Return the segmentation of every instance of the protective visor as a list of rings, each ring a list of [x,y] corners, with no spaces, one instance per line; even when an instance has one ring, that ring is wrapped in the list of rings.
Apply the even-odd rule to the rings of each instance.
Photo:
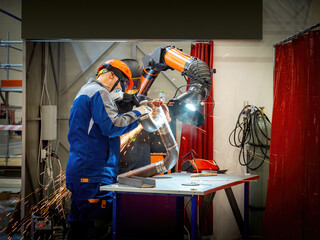
[[[119,84],[119,80],[120,82],[121,88],[123,92],[126,92],[126,90],[128,87],[130,83],[129,84],[129,79],[119,70],[116,68],[112,68],[111,72],[112,70],[114,73],[118,78],[118,80],[114,85],[111,90],[111,91],[115,89],[114,88]]]
[[[142,77],[137,77],[133,78],[132,76],[133,86],[130,90],[129,90],[125,92],[129,94],[134,94],[138,92],[140,88],[141,84],[141,81]]]

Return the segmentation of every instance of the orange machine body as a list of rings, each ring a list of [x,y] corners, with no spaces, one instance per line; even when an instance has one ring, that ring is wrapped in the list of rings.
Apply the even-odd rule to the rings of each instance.
[[[190,161],[195,169],[193,172],[200,172],[204,170],[218,171],[219,169],[219,167],[215,164],[213,160],[196,159],[195,160],[196,166],[193,161]]]
[[[169,51],[168,49],[164,55],[164,60],[167,65],[176,70],[180,72],[182,72],[184,69],[186,62],[190,61],[193,57],[189,56],[191,55],[186,54],[179,50],[175,48],[170,48]]]
[[[141,85],[139,90],[139,94],[147,95],[147,93],[153,82],[159,74],[159,72],[156,72],[153,70],[152,69],[148,71],[143,67],[143,71],[141,81]]]
[[[186,63],[192,61],[193,57],[173,47],[166,47],[163,52],[162,59],[167,66],[180,72],[184,71]],[[145,68],[144,66],[143,70],[141,84],[140,91],[139,89],[139,94],[146,95],[147,95],[148,92],[155,79],[156,79],[160,72],[160,70],[155,70],[152,68]]]

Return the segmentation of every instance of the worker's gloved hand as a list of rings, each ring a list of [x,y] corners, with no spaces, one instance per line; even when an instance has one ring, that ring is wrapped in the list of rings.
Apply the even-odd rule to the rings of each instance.
[[[171,120],[170,114],[169,113],[169,109],[166,104],[159,100],[159,99],[155,99],[149,102],[150,103],[154,106],[157,107],[161,107],[165,114],[167,121],[170,122]]]
[[[141,116],[143,116],[147,114],[152,113],[152,109],[150,107],[142,105],[143,106],[135,107],[132,109],[135,110],[139,112],[140,112]]]

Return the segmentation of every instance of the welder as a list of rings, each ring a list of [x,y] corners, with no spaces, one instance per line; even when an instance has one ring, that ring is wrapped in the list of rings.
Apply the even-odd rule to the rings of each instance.
[[[111,59],[100,65],[97,70],[96,78],[90,78],[88,82],[82,87],[76,96],[71,109],[69,123],[69,129],[68,138],[70,145],[69,157],[66,170],[66,180],[68,189],[72,192],[71,201],[71,212],[68,219],[71,227],[70,239],[107,239],[110,235],[110,223],[112,219],[112,201],[110,192],[99,191],[99,186],[104,185],[113,184],[116,180],[118,172],[118,160],[120,152],[120,136],[134,129],[138,125],[139,117],[152,112],[151,108],[144,106],[136,107],[131,111],[120,114],[115,101],[123,99],[123,93],[131,89],[133,85],[130,68],[122,61],[115,59]]]
[[[134,140],[124,148],[124,150],[120,153],[119,162],[119,174],[135,169],[145,166],[151,163],[150,154],[152,143],[157,142],[153,145],[159,145],[158,143],[162,140],[157,132],[151,134],[143,129],[142,129],[140,133],[134,137]],[[125,59],[121,59],[130,69],[132,74],[133,86],[130,90],[125,93],[123,99],[119,101],[116,101],[118,108],[121,113],[127,112],[132,110],[134,106],[142,101],[147,100],[151,106],[161,106],[166,115],[167,121],[170,122],[171,120],[168,107],[158,99],[154,99],[152,100],[148,97],[144,95],[138,94],[142,81],[143,68],[136,59],[131,59],[127,58]],[[160,146],[165,153],[165,149],[163,145]]]

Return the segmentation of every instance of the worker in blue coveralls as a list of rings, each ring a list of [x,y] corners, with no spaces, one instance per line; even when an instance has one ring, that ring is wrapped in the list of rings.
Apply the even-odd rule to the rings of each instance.
[[[116,59],[111,59],[100,65],[97,71],[96,79],[92,78],[82,87],[76,96],[70,113],[68,138],[70,145],[69,157],[66,170],[66,178],[67,188],[72,192],[71,201],[71,211],[68,220],[71,227],[69,238],[78,240],[85,239],[107,239],[111,236],[112,204],[111,192],[102,191],[98,190],[100,186],[115,183],[118,172],[118,160],[120,152],[120,136],[132,130],[137,127],[140,116],[151,113],[151,108],[144,106],[137,107],[131,111],[119,115],[115,101],[119,100],[123,97],[123,93],[129,90],[133,86],[133,82],[131,78],[131,71],[125,63]]]

